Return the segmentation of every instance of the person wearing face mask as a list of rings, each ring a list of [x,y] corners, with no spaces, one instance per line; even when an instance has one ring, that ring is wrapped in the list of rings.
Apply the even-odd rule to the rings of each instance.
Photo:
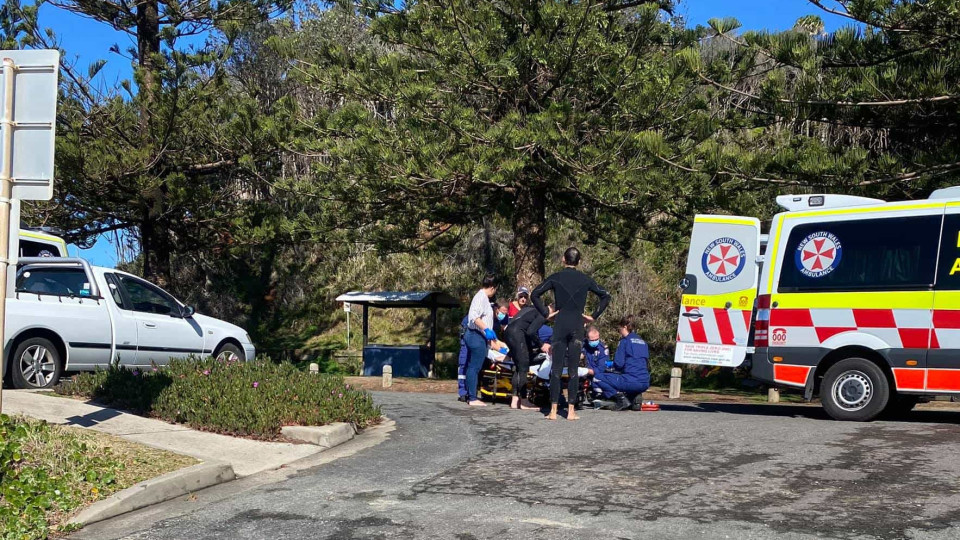
[[[583,349],[584,360],[592,375],[600,374],[613,367],[613,363],[609,356],[609,352],[607,346],[601,341],[599,331],[594,325],[587,328],[587,339],[584,344]]]
[[[495,316],[494,321],[494,331],[498,334],[502,333],[506,328],[512,317],[508,316],[508,301],[502,300],[494,305],[494,312]]]
[[[642,402],[642,393],[649,388],[649,373],[647,364],[649,355],[648,344],[635,333],[635,324],[633,315],[627,315],[619,320],[618,327],[621,337],[616,351],[612,368],[608,371],[595,374],[593,384],[600,389],[604,398],[613,401],[612,409],[617,410],[623,410],[629,408],[636,410],[641,410]]]

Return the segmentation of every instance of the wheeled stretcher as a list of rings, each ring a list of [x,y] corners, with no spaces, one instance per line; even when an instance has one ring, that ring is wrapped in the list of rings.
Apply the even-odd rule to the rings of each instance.
[[[481,398],[493,401],[512,398],[513,392],[513,378],[515,370],[515,364],[508,357],[502,361],[488,363],[481,372],[479,394]],[[540,353],[531,360],[531,366],[527,374],[528,399],[535,404],[541,406],[549,406],[549,383],[550,357],[544,353]],[[576,404],[582,403],[590,386],[590,381],[587,377],[587,368],[581,367],[578,371],[580,378],[580,388],[578,392]],[[568,377],[565,367],[561,381],[562,388],[566,388]]]

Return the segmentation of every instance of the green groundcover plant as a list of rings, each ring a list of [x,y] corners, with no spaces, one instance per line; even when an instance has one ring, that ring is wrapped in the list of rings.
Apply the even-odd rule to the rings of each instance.
[[[380,411],[368,393],[345,383],[341,376],[309,374],[288,363],[277,364],[263,359],[247,362],[222,362],[212,358],[198,359],[173,360],[167,367],[142,370],[113,365],[110,369],[76,375],[57,386],[54,391],[60,394],[86,397],[107,405],[213,432],[264,439],[277,438],[283,425],[321,425],[337,422],[348,422],[364,427],[379,420]]]
[[[72,527],[63,525],[74,512],[84,506],[145,479],[194,463],[194,459],[129,444],[111,437],[24,418],[0,415],[0,540],[23,540],[44,539],[52,534],[68,532]]]

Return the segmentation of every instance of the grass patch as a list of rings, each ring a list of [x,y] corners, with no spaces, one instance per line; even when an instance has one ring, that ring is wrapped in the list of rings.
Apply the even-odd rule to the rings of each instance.
[[[45,423],[18,417],[0,416],[0,536],[3,540],[44,539],[55,533],[68,531],[64,524],[76,511],[111,494],[153,477],[197,463],[193,458],[139,445],[107,434]]]
[[[142,371],[115,365],[109,369],[80,374],[60,383],[55,389],[58,394],[92,399],[107,406],[123,409],[173,422],[185,424],[201,430],[260,439],[276,439],[284,425],[323,425],[335,422],[350,422],[362,428],[379,420],[381,414],[368,392],[345,383],[341,376],[309,374],[289,363],[277,364],[267,360],[227,363],[208,358],[175,360],[165,368]]]

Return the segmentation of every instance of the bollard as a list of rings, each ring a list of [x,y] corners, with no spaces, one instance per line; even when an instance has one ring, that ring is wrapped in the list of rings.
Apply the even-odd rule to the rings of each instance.
[[[768,403],[780,403],[780,392],[778,388],[772,387],[768,389]]]
[[[309,366],[309,372],[312,374],[318,374],[319,372],[319,365],[316,363],[310,363]]]
[[[671,368],[671,375],[669,389],[669,399],[680,399],[681,385],[682,369],[677,367]]]
[[[392,386],[392,365],[385,365],[383,367],[382,378],[383,376],[382,383],[382,388],[388,388]]]

